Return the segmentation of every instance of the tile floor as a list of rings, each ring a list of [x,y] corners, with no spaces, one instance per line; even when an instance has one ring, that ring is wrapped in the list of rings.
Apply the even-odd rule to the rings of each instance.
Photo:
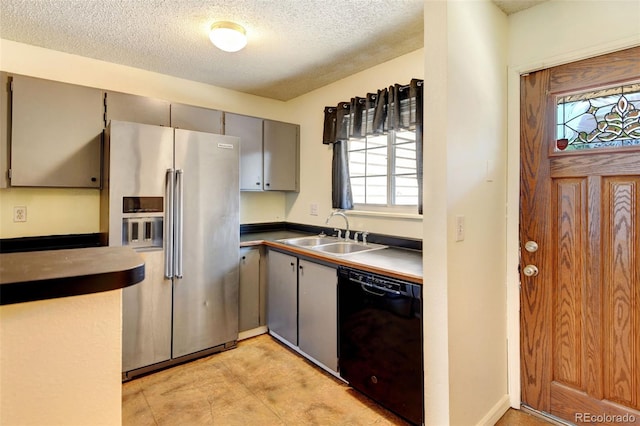
[[[123,383],[123,426],[166,425],[218,425],[222,426],[319,425],[408,425],[404,421],[352,389],[341,381],[319,369],[266,334],[239,343],[237,348]],[[536,418],[511,409],[498,424],[535,426],[547,423],[536,423]]]

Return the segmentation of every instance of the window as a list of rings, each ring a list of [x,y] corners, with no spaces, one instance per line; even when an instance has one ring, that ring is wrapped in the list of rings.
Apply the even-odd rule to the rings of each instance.
[[[332,175],[332,207],[339,209],[354,209],[373,211],[387,211],[422,214],[422,162],[423,80],[412,79],[409,85],[397,84],[369,93],[364,97],[354,97],[348,102],[344,101],[324,108],[323,144],[333,144]]]
[[[369,135],[364,138],[351,138],[348,143],[349,165],[350,180],[354,203],[364,209],[391,208],[398,210],[417,212],[418,200],[418,189],[416,151],[416,130],[391,130],[387,134],[375,135]]]
[[[591,92],[561,96],[557,100],[557,124],[555,152],[601,149],[606,148],[617,148],[636,147],[640,146],[640,82]]]

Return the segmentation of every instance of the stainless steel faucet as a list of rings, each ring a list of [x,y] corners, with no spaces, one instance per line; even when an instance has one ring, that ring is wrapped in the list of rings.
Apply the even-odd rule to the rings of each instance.
[[[333,210],[326,220],[325,224],[328,224],[330,219],[334,216],[340,216],[344,218],[346,225],[345,235],[344,239],[346,240],[350,240],[349,222],[347,217],[343,212],[338,210]]]

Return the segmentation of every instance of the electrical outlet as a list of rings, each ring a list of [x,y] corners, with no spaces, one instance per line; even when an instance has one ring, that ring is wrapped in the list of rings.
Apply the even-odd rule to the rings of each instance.
[[[456,242],[459,242],[464,240],[465,234],[465,219],[463,215],[460,215],[456,216]]]
[[[14,216],[13,221],[16,222],[26,222],[27,220],[27,210],[26,206],[15,206],[14,209]]]
[[[310,215],[317,216],[318,216],[318,204],[316,203],[311,203],[310,206]]]

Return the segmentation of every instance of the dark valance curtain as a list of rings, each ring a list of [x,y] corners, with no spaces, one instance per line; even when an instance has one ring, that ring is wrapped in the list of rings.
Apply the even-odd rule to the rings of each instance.
[[[338,140],[333,145],[332,174],[332,207],[336,209],[353,209],[353,199],[349,174],[348,151],[348,144],[346,140]]]
[[[350,181],[348,157],[348,139],[351,132],[351,127],[352,119],[350,114],[352,103],[342,102],[334,107],[326,107],[324,112],[325,116],[324,122],[323,143],[328,144],[333,144],[332,173],[332,207],[338,209],[353,209],[353,200]]]
[[[383,134],[391,130],[416,130],[416,147],[419,200],[418,211],[422,214],[423,132],[423,80],[413,78],[408,86],[398,84],[369,93],[363,97],[354,97],[348,102],[341,102],[336,106],[329,106],[324,108],[324,121],[323,144],[333,144],[332,183],[332,190],[333,208],[342,209],[353,209],[353,202],[349,177],[347,139],[360,138],[375,134]]]

